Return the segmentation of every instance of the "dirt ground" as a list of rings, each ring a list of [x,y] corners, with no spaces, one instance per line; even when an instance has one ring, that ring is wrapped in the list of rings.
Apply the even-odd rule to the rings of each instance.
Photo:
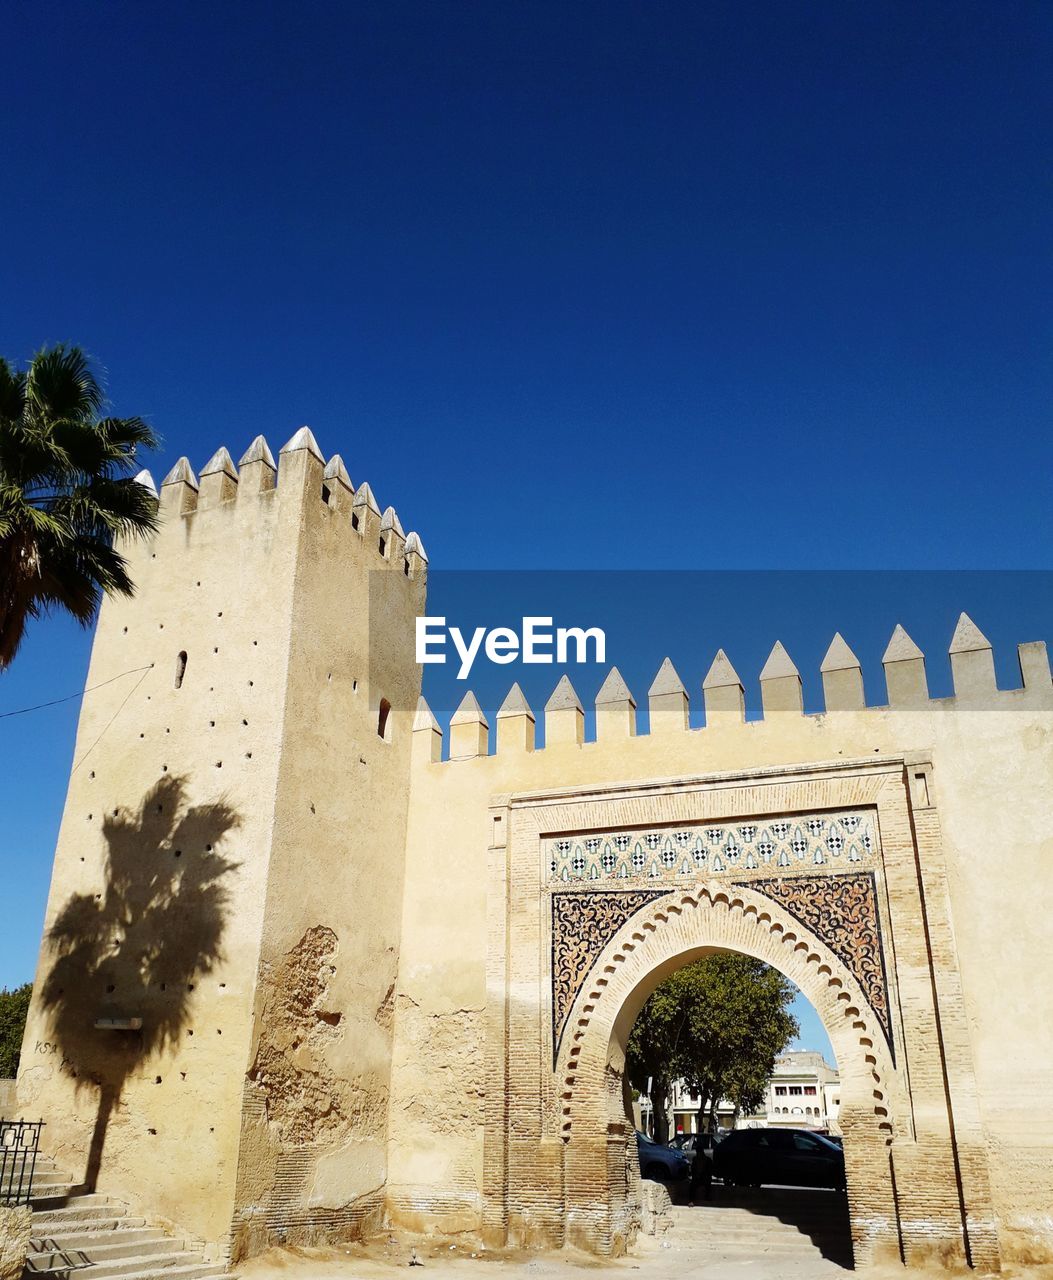
[[[823,1259],[791,1259],[783,1255],[767,1257],[760,1246],[751,1254],[715,1255],[687,1242],[677,1243],[675,1229],[660,1238],[641,1237],[631,1255],[613,1261],[570,1250],[543,1254],[488,1250],[464,1240],[456,1243],[395,1232],[368,1243],[313,1249],[272,1249],[238,1268],[242,1280],[382,1280],[408,1268],[416,1275],[433,1274],[445,1280],[524,1280],[545,1276],[549,1280],[589,1280],[590,1276],[611,1274],[630,1280],[751,1280],[830,1280],[856,1278],[864,1280],[980,1280],[980,1273],[962,1268],[950,1270],[935,1265],[906,1269],[896,1262],[852,1272]],[[1009,1263],[1001,1273],[1004,1280],[1053,1280],[1053,1264],[1027,1265]]]

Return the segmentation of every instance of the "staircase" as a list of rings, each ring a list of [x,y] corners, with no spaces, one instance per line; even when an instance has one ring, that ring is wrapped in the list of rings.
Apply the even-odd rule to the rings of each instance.
[[[127,1207],[108,1195],[86,1192],[58,1170],[50,1159],[42,1155],[37,1158],[30,1202],[33,1213],[31,1251],[27,1261],[26,1276],[80,1271],[85,1280],[183,1280],[209,1280],[220,1276],[227,1280],[225,1265],[209,1263],[188,1241],[149,1224],[145,1218],[130,1216]]]
[[[796,1191],[772,1188],[757,1191],[717,1188],[712,1201],[672,1207],[673,1227],[665,1238],[670,1249],[691,1254],[698,1262],[766,1260],[777,1262],[780,1276],[798,1273],[802,1276],[835,1276],[853,1264],[845,1196],[827,1191]]]

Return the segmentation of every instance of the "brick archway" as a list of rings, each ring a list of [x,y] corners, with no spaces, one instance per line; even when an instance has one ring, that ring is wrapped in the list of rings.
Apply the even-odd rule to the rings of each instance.
[[[823,1019],[838,1057],[853,1239],[857,1261],[867,1261],[881,1245],[912,1262],[935,1251],[996,1269],[999,1252],[949,909],[939,827],[928,790],[913,794],[903,760],[884,759],[492,797],[488,878],[489,925],[485,1038],[487,1080],[483,1156],[483,1225],[494,1244],[557,1247],[571,1242],[603,1255],[626,1248],[635,1229],[627,1161],[628,1126],[621,1087],[623,1046],[636,1013],[654,984],[692,956],[713,949],[741,950],[774,965],[798,985]]]
[[[661,897],[632,916],[603,951],[574,1004],[555,1069],[560,1088],[561,1133],[566,1144],[568,1240],[594,1249],[630,1235],[634,1210],[626,1150],[629,1128],[621,1095],[625,1044],[636,1016],[650,992],[672,972],[709,951],[737,951],[765,961],[788,976],[810,1000],[828,1029],[841,1072],[842,1125],[845,1131],[853,1244],[858,1258],[871,1257],[882,1242],[900,1251],[898,1217],[890,1172],[889,1150],[897,1124],[896,1070],[876,1016],[846,965],[796,920],[757,893],[741,889],[733,893],[702,884],[688,892]],[[598,1166],[601,1150],[608,1177],[605,1197],[597,1199],[586,1170]]]

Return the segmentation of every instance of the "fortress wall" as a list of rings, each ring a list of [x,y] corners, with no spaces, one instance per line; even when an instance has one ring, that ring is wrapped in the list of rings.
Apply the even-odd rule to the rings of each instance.
[[[96,1185],[193,1233],[218,1257],[249,1252],[274,1239],[345,1237],[379,1214],[384,1179],[392,994],[398,945],[410,726],[419,686],[412,650],[414,616],[423,600],[426,560],[416,535],[405,538],[393,509],[381,514],[366,484],[355,491],[338,457],[326,465],[306,428],[285,447],[277,464],[259,436],[236,467],[223,448],[197,478],[183,458],[161,486],[162,530],[128,551],[136,598],[106,601],[98,625],[59,842],[19,1081],[21,1113],[46,1117],[45,1146],[78,1178],[87,1172],[108,1115]],[[64,921],[77,947],[62,957],[53,929]],[[381,696],[392,704],[385,741],[376,733]],[[123,1029],[97,1029],[98,1018],[118,1019]]]
[[[105,600],[98,624],[78,731],[19,1076],[21,1114],[45,1117],[44,1143],[63,1169],[83,1178],[103,1098],[111,1090],[118,1098],[105,1135],[98,1187],[177,1223],[217,1248],[226,1235],[236,1173],[242,1081],[248,1054],[285,703],[286,647],[295,547],[282,533],[290,518],[284,493],[260,490],[249,469],[229,496],[221,490],[222,473],[197,482],[188,468],[161,491],[162,528],[155,538],[128,548],[136,598]],[[49,933],[64,917],[86,943],[58,967]],[[97,1018],[142,1019],[143,1031],[95,1029]],[[175,688],[178,653],[188,654],[182,686]]]
[[[1021,646],[1024,688],[995,692],[983,645],[952,654],[956,698],[928,700],[921,655],[891,647],[885,664],[890,706],[865,708],[857,663],[824,670],[828,712],[805,716],[801,711],[799,678],[779,663],[762,684],[765,719],[744,723],[740,682],[728,663],[706,678],[706,729],[686,729],[686,695],[678,680],[657,681],[651,695],[651,734],[630,734],[636,712],[623,697],[597,707],[598,741],[584,741],[584,717],[574,692],[560,686],[546,711],[545,749],[533,750],[533,714],[512,693],[493,733],[470,706],[453,718],[449,760],[439,760],[440,734],[425,706],[418,717],[412,774],[407,887],[398,993],[389,1197],[395,1217],[458,1211],[467,1222],[482,1185],[482,1103],[454,1123],[465,1097],[480,1098],[488,1089],[482,1054],[429,1073],[414,1062],[420,1046],[445,1023],[480,1024],[486,1015],[486,942],[501,889],[502,852],[492,849],[491,800],[522,792],[595,787],[845,760],[901,757],[920,845],[942,851],[921,868],[927,894],[948,897],[953,936],[931,938],[941,1007],[964,1009],[965,1018],[947,1017],[945,1054],[955,1093],[981,1122],[982,1133],[957,1135],[989,1153],[993,1195],[1004,1246],[1011,1250],[1029,1234],[1053,1244],[1053,1231],[1044,1207],[1053,1202],[1053,1126],[1042,1100],[1053,1094],[1053,1001],[1041,977],[1050,949],[1049,876],[1044,874],[1051,850],[1050,782],[1053,778],[1053,692],[1043,646]],[[956,949],[962,991],[940,976]],[[537,1001],[536,989],[513,992],[513,998]],[[921,919],[894,925],[924,932]],[[459,1190],[457,1205],[448,1203],[451,1181]]]

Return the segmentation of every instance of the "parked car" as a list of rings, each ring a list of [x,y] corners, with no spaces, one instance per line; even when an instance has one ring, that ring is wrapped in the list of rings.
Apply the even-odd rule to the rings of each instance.
[[[826,1130],[821,1129],[816,1131],[818,1135],[825,1138],[839,1147],[843,1148],[843,1136],[839,1134],[833,1134]]]
[[[712,1160],[715,1147],[721,1136],[716,1134],[681,1133],[670,1141],[669,1146],[681,1152],[693,1161],[700,1140],[704,1151]]]
[[[680,1181],[689,1177],[691,1172],[691,1163],[689,1157],[670,1147],[654,1142],[638,1131],[636,1133],[640,1168],[642,1177],[650,1180],[669,1183]]]
[[[844,1154],[840,1147],[818,1134],[802,1129],[757,1128],[736,1130],[716,1147],[714,1162],[714,1173],[729,1185],[759,1186],[763,1184],[774,1184],[842,1189],[846,1186]]]

